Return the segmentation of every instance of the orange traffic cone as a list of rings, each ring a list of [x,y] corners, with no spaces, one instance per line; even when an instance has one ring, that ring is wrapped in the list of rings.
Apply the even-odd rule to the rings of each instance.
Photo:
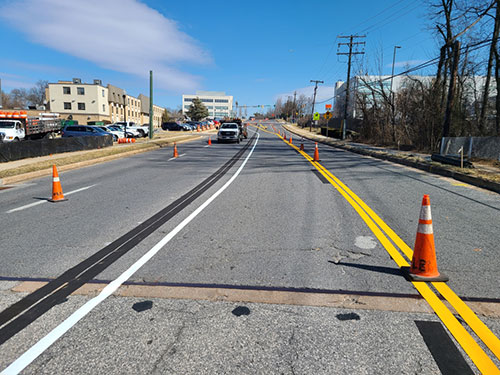
[[[68,200],[64,197],[56,165],[53,165],[53,173],[52,194],[52,199],[49,199],[50,202],[54,202],[64,201]]]
[[[301,151],[304,151],[304,147],[303,143],[301,143],[300,148]]]
[[[290,135],[289,142],[291,144],[293,144],[292,139],[292,135]]]
[[[197,132],[198,132],[202,131],[200,129],[200,127],[198,124],[197,128]]]
[[[211,138],[210,136],[208,140],[208,145],[212,145]]]
[[[174,147],[173,156],[174,158],[178,157],[178,152],[177,147],[175,141],[174,143]]]
[[[315,148],[313,161],[317,161],[316,162],[320,161],[319,156],[318,145],[316,141],[315,146]]]
[[[423,197],[418,226],[411,266],[412,267],[403,267],[404,274],[410,281],[449,281],[448,277],[439,273],[437,265],[434,240],[431,213],[430,200],[428,195],[424,195]]]

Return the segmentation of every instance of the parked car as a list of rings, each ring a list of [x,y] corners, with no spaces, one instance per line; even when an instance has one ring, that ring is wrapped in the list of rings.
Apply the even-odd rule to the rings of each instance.
[[[112,134],[108,132],[103,130],[96,126],[82,125],[66,125],[61,132],[62,137],[70,137],[93,136],[109,136],[113,137],[113,141],[118,138]]]
[[[162,123],[162,129],[164,130],[175,131],[179,131],[188,130],[188,128],[182,124],[172,121],[170,122],[166,122]]]
[[[217,139],[220,143],[228,141],[229,142],[235,142],[240,143],[241,135],[239,127],[237,123],[225,123],[220,126],[217,136]]]
[[[135,137],[140,137],[142,136],[140,132],[136,129],[131,127],[129,129],[128,125],[126,129],[127,134],[132,134],[132,137],[137,138]],[[122,123],[116,123],[111,125],[117,127],[122,131],[124,131],[125,129],[125,127],[122,121]]]
[[[125,134],[120,128],[110,125],[105,125],[103,126],[98,126],[98,128],[99,128],[112,134],[113,134],[114,141],[117,141],[119,137],[120,138],[126,138],[125,135]],[[129,137],[133,137],[131,133],[127,132],[127,135],[129,135]]]

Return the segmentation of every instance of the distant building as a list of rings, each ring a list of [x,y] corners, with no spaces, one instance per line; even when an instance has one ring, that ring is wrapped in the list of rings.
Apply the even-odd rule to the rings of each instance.
[[[224,93],[226,92],[212,91],[196,91],[196,94],[190,94],[182,95],[182,112],[184,115],[188,111],[193,99],[198,97],[207,108],[209,113],[208,117],[213,118],[218,118],[229,117],[232,115],[233,101],[233,96],[229,96]]]
[[[60,114],[61,118],[77,120],[80,124],[85,124],[90,121],[101,121],[110,122],[110,115],[108,97],[108,88],[103,86],[101,80],[94,80],[93,83],[82,83],[80,78],[75,78],[71,81],[60,81],[48,84],[47,97],[47,102],[51,111]]]

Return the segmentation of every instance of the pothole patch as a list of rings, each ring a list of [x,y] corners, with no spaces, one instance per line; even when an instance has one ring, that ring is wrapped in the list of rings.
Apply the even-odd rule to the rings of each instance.
[[[369,250],[373,249],[377,246],[377,242],[376,241],[373,237],[369,236],[357,236],[355,240],[355,246],[361,249],[365,250]]]

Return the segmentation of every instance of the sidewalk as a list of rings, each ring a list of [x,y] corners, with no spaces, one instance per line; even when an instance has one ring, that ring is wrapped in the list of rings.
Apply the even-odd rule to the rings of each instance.
[[[115,143],[113,146],[99,149],[69,152],[19,160],[4,163],[0,163],[0,186],[19,182],[51,174],[53,164],[57,165],[60,171],[70,170],[108,161],[149,151],[171,145],[175,142],[180,143],[187,142],[200,139],[204,136],[213,134],[213,130],[203,132],[160,132],[155,134],[152,140],[146,138],[138,139],[136,143],[130,144],[119,144]]]
[[[432,161],[429,154],[418,153],[409,151],[403,151],[348,141],[343,141],[321,135],[314,132],[309,132],[309,128],[301,128],[294,124],[287,123],[283,125],[285,129],[297,135],[317,142],[346,150],[352,152],[377,158],[412,167],[436,174],[456,179],[456,180],[496,192],[500,194],[500,168],[492,165],[486,165],[474,162],[474,169],[465,169]]]

